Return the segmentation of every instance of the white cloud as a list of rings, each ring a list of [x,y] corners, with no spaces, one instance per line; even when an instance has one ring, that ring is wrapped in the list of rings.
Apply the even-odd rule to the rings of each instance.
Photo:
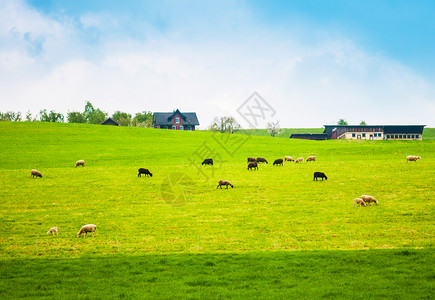
[[[0,79],[5,85],[0,90],[0,111],[13,110],[38,112],[42,108],[53,109],[65,113],[69,110],[83,110],[86,99],[110,114],[119,109],[133,114],[144,110],[167,111],[177,108],[183,111],[197,111],[202,128],[206,128],[215,116],[232,115],[239,119],[236,110],[255,90],[278,111],[276,117],[283,127],[318,127],[344,118],[351,123],[359,123],[362,119],[371,124],[424,123],[434,127],[434,87],[412,70],[383,56],[367,53],[349,39],[341,37],[315,40],[308,45],[282,31],[255,27],[249,14],[237,14],[237,18],[245,23],[231,34],[230,25],[220,35],[215,28],[213,39],[205,39],[203,30],[199,38],[183,39],[183,28],[177,28],[163,34],[157,29],[148,30],[146,39],[107,34],[96,46],[80,39],[83,29],[97,28],[107,32],[106,22],[110,19],[112,29],[120,25],[117,20],[105,15],[87,13],[80,17],[80,27],[74,27],[70,19],[55,21],[37,12],[19,1],[13,1],[0,15],[0,38],[8,45],[0,48]],[[33,56],[23,36],[29,32],[34,36],[43,36],[43,52]],[[409,102],[418,103],[417,108],[409,109]]]

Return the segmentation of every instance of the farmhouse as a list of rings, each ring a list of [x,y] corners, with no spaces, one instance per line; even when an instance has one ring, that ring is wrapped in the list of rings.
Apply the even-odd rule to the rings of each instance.
[[[120,124],[116,122],[116,121],[109,117],[106,120],[101,123],[101,125],[109,125],[120,126]]]
[[[182,113],[177,109],[172,112],[155,112],[153,115],[153,123],[152,121],[153,128],[169,129],[176,130],[184,130],[191,131],[195,130],[195,126],[198,126],[199,124],[197,116],[195,112],[188,112]]]
[[[328,139],[356,139],[379,140],[422,140],[422,136],[423,130],[426,125],[324,125],[325,129],[324,132],[327,136]]]

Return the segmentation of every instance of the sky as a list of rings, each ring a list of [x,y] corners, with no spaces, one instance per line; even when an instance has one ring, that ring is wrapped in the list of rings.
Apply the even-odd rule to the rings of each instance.
[[[42,108],[59,112],[84,111],[86,100],[110,115],[117,110],[133,114],[144,111],[169,112],[178,109],[182,112],[196,112],[202,129],[207,129],[214,117],[233,116],[245,128],[264,128],[267,122],[278,122],[282,128],[316,128],[344,119],[350,124],[416,124],[435,128],[435,1],[380,0],[308,0],[304,1],[240,0],[202,1],[90,0],[0,0],[0,112],[13,111],[30,112],[36,116]]]

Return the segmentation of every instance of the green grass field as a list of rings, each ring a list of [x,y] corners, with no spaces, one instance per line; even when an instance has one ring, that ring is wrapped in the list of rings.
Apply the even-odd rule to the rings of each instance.
[[[349,141],[345,140],[311,141],[284,139],[238,134],[231,135],[206,132],[188,132],[79,124],[56,124],[37,122],[0,122],[0,219],[0,260],[0,298],[36,297],[77,298],[247,298],[412,298],[433,299],[435,274],[433,268],[435,257],[433,249],[435,178],[435,141]],[[300,164],[287,163],[282,167],[272,165],[273,160],[287,155],[297,158],[317,155],[317,162]],[[372,194],[379,202],[379,206],[353,207],[353,199],[362,194]],[[258,171],[246,171],[247,156],[265,156],[270,164],[261,164]],[[89,223],[97,224],[96,237],[76,238],[81,226]],[[229,179],[234,185],[233,189],[215,189],[219,179]],[[328,181],[312,181],[314,171],[326,172]],[[137,177],[138,167],[147,167],[154,177]],[[406,155],[418,155],[423,158],[416,163],[406,163]],[[32,179],[29,172],[32,168],[40,170],[45,177]],[[46,231],[53,226],[59,226],[59,236],[47,236]],[[214,158],[214,166],[200,166],[203,158]],[[86,160],[86,167],[74,168],[74,162],[80,159]]]

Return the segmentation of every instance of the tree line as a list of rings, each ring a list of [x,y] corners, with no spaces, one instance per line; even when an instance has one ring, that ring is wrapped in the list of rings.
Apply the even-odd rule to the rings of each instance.
[[[107,119],[108,114],[100,109],[93,106],[91,102],[87,101],[83,112],[76,111],[68,112],[65,119],[64,115],[53,110],[49,111],[45,109],[40,110],[39,114],[33,117],[29,110],[24,117],[20,112],[9,111],[5,112],[0,112],[0,121],[30,121],[53,122],[60,122],[77,123],[100,124]],[[149,127],[152,127],[152,122],[153,114],[149,111],[145,111],[138,113],[137,112],[133,118],[132,115],[125,112],[116,111],[112,114],[111,118],[117,122],[122,126]]]

